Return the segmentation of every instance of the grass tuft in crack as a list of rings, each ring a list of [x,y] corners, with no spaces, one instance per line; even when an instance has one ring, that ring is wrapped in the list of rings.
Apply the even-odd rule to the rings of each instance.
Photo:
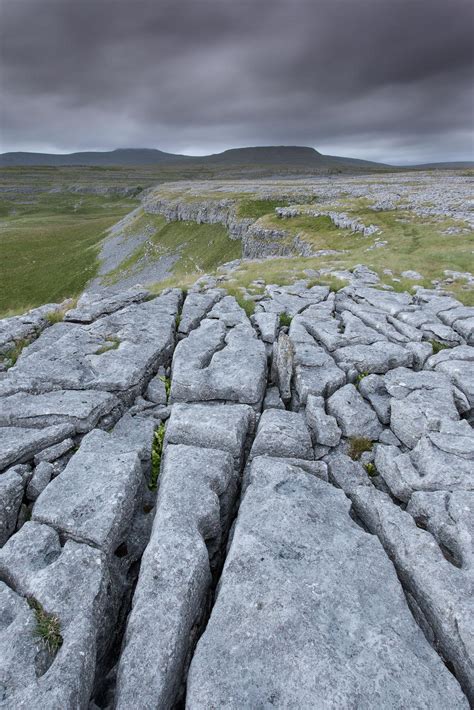
[[[35,635],[41,639],[51,653],[57,653],[63,642],[59,618],[53,614],[46,612],[40,602],[33,597],[28,597],[27,601],[30,607],[34,612],[36,620],[36,624]]]
[[[150,490],[156,490],[160,471],[161,462],[165,431],[165,425],[163,421],[155,431],[153,440],[151,456],[151,473],[149,486]]]
[[[361,455],[365,452],[371,451],[373,447],[373,443],[370,439],[363,437],[352,437],[349,441],[349,445],[348,454],[352,459],[356,461],[360,459]]]
[[[164,383],[166,396],[167,402],[168,400],[170,395],[171,389],[171,380],[170,378],[163,375],[158,378]]]
[[[16,342],[14,347],[10,349],[7,353],[0,357],[0,359],[7,369],[15,365],[24,348],[28,346],[32,342],[27,339],[21,339]]]
[[[120,344],[120,340],[117,336],[106,337],[106,341],[95,353],[96,355],[100,355],[111,350],[117,350]]]
[[[285,312],[281,313],[280,312],[279,321],[280,327],[288,327],[291,325],[292,317]]]

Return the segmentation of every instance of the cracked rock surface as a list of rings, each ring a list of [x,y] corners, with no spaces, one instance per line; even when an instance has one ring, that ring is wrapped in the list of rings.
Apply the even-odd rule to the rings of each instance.
[[[171,288],[154,297],[139,286],[122,292],[83,295],[76,305],[52,304],[0,322],[0,347],[24,346],[14,365],[0,372],[0,708],[96,710],[307,708],[467,708],[474,703],[474,416],[474,311],[447,295],[419,288],[415,296],[355,284],[334,292],[301,281],[289,286],[271,285],[255,298],[253,316],[214,283],[199,282],[186,294]]]

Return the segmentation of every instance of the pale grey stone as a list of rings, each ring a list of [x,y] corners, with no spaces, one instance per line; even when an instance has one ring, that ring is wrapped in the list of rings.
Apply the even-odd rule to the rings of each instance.
[[[444,372],[454,385],[455,385],[465,394],[472,408],[474,408],[474,378],[472,374],[474,366],[474,348],[469,346],[459,346],[449,350],[443,350],[429,358],[426,363],[426,368],[433,369],[437,372]]]
[[[197,327],[205,316],[224,294],[224,291],[220,289],[210,289],[206,291],[197,293],[192,292],[188,294],[184,302],[178,332],[183,335],[188,335],[190,331]]]
[[[464,568],[473,568],[474,554],[474,491],[457,490],[453,491],[438,491],[430,492],[420,491],[413,493],[407,506],[407,510],[415,520],[419,527],[423,527],[433,534],[442,548],[450,553],[455,563]]]
[[[332,452],[325,458],[328,468],[328,477],[330,482],[339,488],[343,489],[346,494],[360,485],[371,486],[371,483],[366,471],[363,466],[359,461],[355,461],[348,456],[339,452]]]
[[[295,351],[294,362],[294,387],[301,406],[305,405],[309,394],[317,396],[329,396],[346,382],[346,375],[335,363],[331,356],[321,347],[312,342],[299,342],[293,342]]]
[[[277,341],[273,347],[272,371],[271,369],[272,380],[278,387],[283,402],[288,402],[291,398],[291,384],[293,372],[293,368],[294,350],[292,342],[286,333],[280,333]]]
[[[65,470],[50,483],[37,500],[33,509],[32,519],[50,525],[69,538],[96,546],[108,553],[112,552],[121,543],[130,524],[136,506],[139,502],[139,489],[144,480],[138,456],[134,447],[126,442],[122,446],[118,438],[97,429],[85,436],[78,451],[68,464]]]
[[[236,326],[240,324],[244,325],[249,323],[249,320],[243,308],[239,306],[236,300],[233,296],[225,296],[216,303],[206,317],[210,319],[218,319],[228,328]]]
[[[450,327],[439,323],[430,322],[432,323],[426,323],[421,326],[421,329],[426,339],[432,339],[450,347],[454,347],[463,343],[462,337]]]
[[[111,314],[133,303],[138,303],[144,301],[149,295],[149,291],[139,287],[133,287],[125,291],[117,293],[101,294],[86,292],[80,297],[75,308],[68,310],[65,315],[65,321],[85,323],[89,323],[102,316]]]
[[[372,487],[359,486],[354,490],[347,491],[357,513],[372,533],[378,536],[395,567],[404,587],[414,598],[422,618],[419,623],[427,623],[434,637],[434,641],[445,659],[452,664],[464,691],[472,703],[474,699],[474,650],[472,642],[473,634],[472,574],[470,570],[459,569],[446,560],[437,543],[430,533],[418,528],[410,514],[392,503],[388,496]],[[458,698],[455,688],[451,687],[450,693],[455,693]],[[453,683],[453,676],[448,676]]]
[[[448,310],[444,310],[439,313],[439,319],[446,325],[453,327],[456,322],[468,319],[468,320],[474,317],[474,308],[466,306],[459,305],[458,307],[455,307]]]
[[[385,388],[392,398],[390,404],[390,426],[397,437],[409,448],[413,448],[432,422],[441,421],[445,419],[458,420],[459,415],[454,394],[454,389],[447,377],[442,374],[428,371],[413,372],[405,368],[401,368],[392,371],[385,376],[384,381]]]
[[[303,415],[293,412],[274,409],[270,409],[263,412],[259,422],[255,439],[250,453],[251,457],[261,456],[288,457],[309,460],[314,458],[310,434]]]
[[[474,316],[469,317],[471,318],[461,319],[456,321],[453,325],[454,330],[460,334],[469,345],[474,345]]]
[[[247,437],[254,427],[255,413],[251,406],[238,404],[222,405],[190,404],[175,403],[172,407],[171,415],[166,429],[165,442],[171,444],[177,444],[223,450],[231,454],[238,466],[242,464]]]
[[[53,462],[72,450],[75,446],[74,442],[70,437],[61,442],[41,451],[34,456],[34,462],[36,465],[43,461],[48,462]]]
[[[40,393],[61,389],[82,390],[86,389],[105,390],[129,399],[141,392],[145,383],[160,364],[167,364],[174,346],[175,320],[182,292],[173,291],[147,302],[128,306],[89,325],[57,324],[47,329],[9,371],[7,377],[0,382],[0,395],[6,395],[21,391]]]
[[[120,710],[133,707],[154,708],[172,708],[179,698],[195,636],[204,621],[207,597],[212,581],[212,568],[221,547],[229,520],[221,519],[222,505],[227,511],[233,507],[228,493],[235,491],[233,459],[229,453],[210,449],[169,445],[166,450],[160,482],[155,518],[151,538],[141,562],[140,573],[127,626],[118,672],[115,707]]]
[[[369,345],[359,345],[349,346],[338,349],[334,352],[334,357],[336,362],[340,367],[349,366],[355,367],[360,373],[376,373],[383,374],[394,368],[405,366],[410,367],[413,362],[413,355],[411,351],[395,343],[384,341],[379,341]]]
[[[23,497],[25,482],[20,474],[12,467],[4,473],[0,475],[0,547],[4,544],[12,534],[15,529]]]
[[[40,428],[53,425],[67,423],[72,424],[77,432],[84,433],[95,427],[101,418],[120,411],[120,402],[113,394],[97,391],[89,391],[60,390],[41,394],[33,394],[26,392],[20,392],[1,399],[0,416],[0,426],[25,426],[31,428]]]
[[[188,338],[179,342],[175,350],[172,366],[170,402],[183,401],[234,401],[259,407],[263,399],[266,380],[267,359],[264,345],[257,337],[251,326],[238,325],[227,333],[224,324],[219,320],[206,319],[202,322],[199,328],[191,332]]]
[[[140,460],[148,462],[150,461],[154,435],[156,424],[152,419],[140,416],[132,416],[126,413],[117,423],[111,432],[112,436],[119,439],[121,450],[134,450],[138,455]]]
[[[61,424],[53,426],[47,426],[42,429],[31,429],[5,426],[0,428],[0,471],[9,466],[16,463],[23,463],[33,458],[34,454],[68,437],[74,433],[74,427],[69,424]]]
[[[377,468],[393,495],[404,501],[408,501],[414,491],[463,490],[474,490],[474,481],[472,475],[472,469],[474,458],[474,434],[466,421],[452,422],[445,420],[440,424],[440,431],[428,431],[420,439],[411,453],[402,453],[395,447],[377,446],[375,460]]]
[[[165,384],[165,380],[163,375],[157,375],[152,378],[148,385],[146,392],[146,397],[149,401],[153,403],[166,405],[167,401],[167,397]]]
[[[372,408],[366,403],[357,390],[352,384],[348,384],[335,392],[327,401],[327,409],[328,413],[335,417],[340,428],[344,436],[349,437],[363,437],[372,440],[377,440],[383,428]]]
[[[22,599],[22,611],[18,619],[18,605],[14,621],[0,631],[0,674],[5,706],[25,710],[45,708],[72,708],[87,707],[93,685],[99,634],[103,628],[107,586],[109,581],[104,558],[99,550],[68,540],[62,549],[58,535],[48,527],[27,521],[22,529],[7,542],[0,552],[0,574],[20,595],[34,597],[46,611],[58,617],[63,644],[55,656],[47,654],[35,634],[36,623],[33,612]]]
[[[299,289],[292,286],[287,287],[283,286],[268,285],[264,291],[271,299],[261,301],[266,312],[277,313],[286,313],[291,317],[302,311],[309,306],[320,303],[326,299],[329,293],[329,288],[325,286],[315,286],[309,289],[303,287]]]
[[[28,484],[26,491],[27,500],[35,501],[47,486],[50,482],[54,472],[54,468],[51,463],[42,460],[35,468],[31,479]]]
[[[306,407],[305,411],[306,421],[312,433],[313,444],[318,444],[323,446],[332,447],[337,446],[341,437],[341,432],[334,417],[325,413],[324,409],[319,405],[318,398],[313,395],[309,395],[307,399]]]
[[[263,405],[263,410],[272,408],[277,409],[285,409],[285,405],[280,397],[279,389],[275,386],[276,387],[268,387],[265,394]]]
[[[253,325],[257,327],[260,336],[263,341],[269,343],[273,343],[277,338],[279,323],[278,316],[273,313],[268,313],[263,312],[259,313],[256,313],[250,317]]]
[[[432,356],[432,345],[428,342],[408,342],[405,347],[412,354],[412,358],[413,366],[415,370],[421,370],[423,367],[428,357]]]
[[[412,280],[422,280],[423,276],[418,272],[413,270],[407,270],[402,272],[401,273],[401,277],[404,278]]]
[[[194,655],[188,676],[186,706],[189,710],[208,708],[253,708],[270,706],[280,708],[349,707],[357,696],[359,704],[369,708],[394,707],[467,708],[467,703],[457,683],[417,626],[408,608],[393,566],[374,537],[366,534],[349,517],[350,504],[342,492],[310,475],[279,462],[269,468],[267,458],[253,461],[249,485],[243,499],[210,619]],[[358,622],[350,633],[354,619]]]
[[[384,378],[376,374],[372,374],[361,378],[358,384],[358,388],[363,397],[368,400],[375,411],[378,417],[383,424],[389,424],[390,420],[390,397],[386,389]]]

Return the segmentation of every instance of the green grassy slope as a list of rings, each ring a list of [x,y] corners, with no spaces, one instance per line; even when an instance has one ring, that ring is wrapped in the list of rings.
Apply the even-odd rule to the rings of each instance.
[[[0,314],[21,312],[30,307],[80,294],[89,279],[95,274],[97,267],[98,244],[107,229],[137,205],[135,201],[124,198],[64,193],[43,193],[30,197],[25,196],[23,201],[0,200]]]

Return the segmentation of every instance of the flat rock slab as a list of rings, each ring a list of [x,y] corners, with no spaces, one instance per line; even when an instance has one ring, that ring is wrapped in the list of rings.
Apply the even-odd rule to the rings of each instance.
[[[308,460],[314,459],[311,437],[303,415],[288,411],[276,409],[265,410],[260,419],[255,439],[251,451],[251,457],[264,455],[268,456],[298,458]]]
[[[171,415],[167,425],[165,442],[172,444],[181,444],[222,450],[230,453],[239,466],[243,459],[245,443],[248,435],[253,427],[255,416],[254,410],[249,405],[216,405],[175,403],[172,407]]]
[[[352,384],[348,384],[335,392],[327,401],[327,410],[329,414],[335,417],[344,436],[349,437],[361,437],[373,440],[377,440],[383,428],[374,411]]]
[[[229,521],[221,514],[232,507],[236,476],[231,455],[222,451],[170,444],[166,450],[160,482],[152,535],[141,562],[140,573],[127,626],[118,672],[116,699],[117,710],[133,708],[172,708],[180,692],[188,658],[196,632],[203,620],[207,597],[212,581],[212,554],[219,552]]]
[[[355,700],[363,708],[468,708],[460,688],[413,619],[393,567],[376,538],[362,531],[349,517],[350,504],[343,493],[328,484],[282,463],[269,468],[267,459],[253,461],[249,485],[242,503],[211,617],[197,647],[188,676],[186,707],[190,710],[206,708],[320,708],[353,707]]]
[[[77,433],[84,433],[95,427],[101,418],[108,415],[116,409],[117,415],[120,410],[120,401],[112,394],[105,392],[91,391],[59,390],[42,394],[32,394],[25,392],[20,392],[0,399],[0,426],[18,426],[36,428],[41,428],[64,423],[71,424]]]
[[[13,464],[25,462],[33,458],[34,454],[41,450],[59,442],[74,433],[74,427],[70,424],[60,424],[52,426],[46,426],[41,429],[37,429],[5,426],[0,428],[0,471]]]
[[[239,325],[233,328],[227,333],[224,323],[219,320],[206,319],[197,330],[192,331],[188,338],[178,343],[173,357],[170,401],[223,401],[238,402],[258,406],[263,399],[266,381],[267,358],[264,345],[257,337],[251,325]]]
[[[188,335],[190,331],[197,327],[205,316],[220,299],[224,295],[225,291],[218,289],[210,289],[201,293],[189,293],[184,301],[178,332],[183,335]]]
[[[140,462],[136,450],[131,443],[122,445],[118,438],[99,430],[95,430],[84,438],[79,449],[61,474],[50,483],[37,500],[33,509],[32,519],[50,525],[60,532],[62,536],[90,544],[110,553],[122,542],[122,538],[130,524],[137,502],[137,497],[143,478]]]
[[[86,292],[79,299],[76,307],[66,312],[65,316],[65,320],[74,322],[89,323],[104,315],[107,315],[119,310],[130,304],[142,302],[150,295],[148,291],[139,287],[134,287],[118,293],[100,296]]]
[[[352,345],[338,349],[334,353],[334,357],[339,366],[355,367],[361,373],[374,373],[376,374],[385,373],[394,368],[411,366],[413,362],[413,355],[411,351],[400,345],[386,341],[374,343],[370,345]]]
[[[130,305],[115,313],[103,317],[89,325],[60,323],[48,328],[32,346],[23,352],[16,365],[9,370],[6,377],[0,382],[0,393],[5,395],[20,391],[40,393],[61,389],[83,390],[90,389],[121,393],[140,388],[146,378],[161,364],[166,364],[170,358],[174,344],[175,320],[181,298],[180,293],[170,292],[151,301]]]

